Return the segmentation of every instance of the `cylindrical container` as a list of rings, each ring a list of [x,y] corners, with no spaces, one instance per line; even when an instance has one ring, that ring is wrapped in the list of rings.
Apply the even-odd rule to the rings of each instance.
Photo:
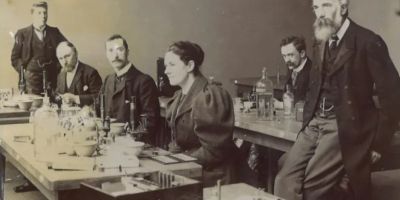
[[[59,128],[58,117],[57,111],[50,105],[48,97],[45,97],[44,102],[42,107],[38,109],[35,113],[34,120],[34,156],[36,160],[41,161],[48,162],[54,160],[57,155],[57,146],[56,141],[58,134],[60,130]]]
[[[298,121],[302,122],[303,120],[303,116],[304,102],[302,101],[300,101],[296,103],[295,106],[296,121]]]

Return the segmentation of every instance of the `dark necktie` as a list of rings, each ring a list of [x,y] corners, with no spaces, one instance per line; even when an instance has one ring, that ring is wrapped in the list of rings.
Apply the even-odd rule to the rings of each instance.
[[[124,76],[120,76],[118,77],[117,75],[116,79],[118,83],[122,82],[124,80]]]
[[[298,72],[293,70],[292,73],[291,78],[292,76],[292,86],[296,85],[295,84],[298,73]]]
[[[337,49],[337,43],[339,38],[335,35],[333,35],[330,40],[329,48],[328,49],[328,53],[329,59],[334,59],[335,55],[334,57],[335,52]]]
[[[337,47],[337,43],[339,39],[338,36],[334,35],[331,37],[331,42],[329,46],[330,51],[335,50]]]

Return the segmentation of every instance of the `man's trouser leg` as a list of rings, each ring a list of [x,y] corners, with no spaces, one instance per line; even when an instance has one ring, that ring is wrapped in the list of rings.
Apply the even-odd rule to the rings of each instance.
[[[314,156],[310,160],[307,166],[305,173],[305,178],[303,184],[303,199],[310,200],[327,200],[331,190],[336,184],[340,181],[344,174],[344,166],[343,166],[341,150],[338,136],[337,127],[337,123],[335,119],[327,120],[322,119],[317,121],[319,121],[319,128],[320,132],[319,137],[317,144],[317,147],[314,152]]]
[[[340,146],[338,141],[336,120],[318,119],[314,118],[303,132],[299,134],[298,138],[288,155],[283,167],[275,179],[275,195],[279,196],[287,200],[318,199],[328,191],[332,185],[336,184],[337,178],[343,170],[343,167],[341,159]]]

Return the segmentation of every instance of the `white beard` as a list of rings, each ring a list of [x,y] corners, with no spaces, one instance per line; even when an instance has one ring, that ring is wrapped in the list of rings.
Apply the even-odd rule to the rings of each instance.
[[[328,41],[331,36],[335,33],[336,33],[336,29],[332,27],[326,26],[322,27],[318,27],[314,28],[314,32],[315,38],[319,41],[325,42]]]
[[[314,28],[314,32],[315,38],[319,41],[325,42],[329,40],[329,38],[337,32],[341,26],[342,19],[339,15],[335,15],[337,16],[332,20],[326,18],[322,19],[316,19],[313,26]]]

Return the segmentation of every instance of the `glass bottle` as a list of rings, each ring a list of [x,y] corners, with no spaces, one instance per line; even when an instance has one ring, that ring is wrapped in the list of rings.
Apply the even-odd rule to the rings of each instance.
[[[49,97],[45,96],[44,98],[42,107],[36,110],[33,121],[34,123],[34,156],[36,160],[48,162],[53,160],[57,154],[57,149],[56,139],[59,132],[58,114],[56,108],[50,104]]]
[[[136,127],[136,121],[135,117],[136,107],[136,98],[135,96],[131,96],[130,99],[130,122],[131,130],[134,131],[135,131]]]
[[[272,108],[271,101],[273,97],[273,91],[274,85],[273,87],[273,82],[269,79],[266,67],[264,67],[262,71],[262,78],[256,82],[255,86],[256,90],[256,99],[257,117],[260,119],[271,119]]]
[[[283,99],[284,115],[289,116],[293,114],[294,104],[294,96],[292,92],[292,90],[289,84],[287,84],[286,87],[286,91],[283,95]]]
[[[303,115],[305,102],[304,101],[300,101],[296,103],[295,106],[295,114],[296,118],[295,116],[296,121],[298,121],[302,122],[303,120]]]

